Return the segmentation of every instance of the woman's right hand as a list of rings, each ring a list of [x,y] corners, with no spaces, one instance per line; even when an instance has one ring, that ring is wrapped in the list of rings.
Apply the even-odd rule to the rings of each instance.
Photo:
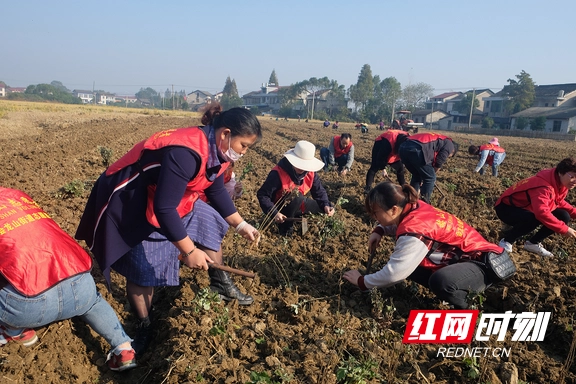
[[[576,238],[576,230],[570,227],[568,227],[568,231],[567,232],[563,234],[563,236],[568,237]]]
[[[277,223],[283,223],[285,221],[286,217],[285,215],[279,212],[275,215],[274,221]]]
[[[368,242],[368,247],[370,252],[374,252],[380,243],[382,236],[381,236],[377,233],[373,232],[370,236]]]
[[[208,270],[208,263],[212,263],[214,262],[202,249],[196,248],[191,254],[183,258],[184,264],[191,268],[196,269],[201,269]]]

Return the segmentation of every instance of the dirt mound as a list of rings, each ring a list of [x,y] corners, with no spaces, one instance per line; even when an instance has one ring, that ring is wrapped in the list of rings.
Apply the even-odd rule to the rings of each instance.
[[[410,309],[434,309],[443,307],[428,291],[408,282],[379,292],[381,296],[362,294],[340,277],[349,268],[362,268],[368,256],[366,244],[373,223],[363,210],[363,189],[373,141],[379,131],[362,134],[349,123],[341,123],[338,131],[322,128],[322,122],[278,121],[263,117],[264,140],[238,163],[238,172],[250,162],[254,167],[244,180],[245,191],[237,206],[243,217],[256,224],[263,218],[254,193],[283,153],[302,138],[325,147],[333,134],[351,132],[356,146],[356,161],[351,172],[343,178],[335,173],[320,174],[331,200],[343,202],[337,209],[337,224],[327,229],[317,222],[310,223],[308,234],[283,238],[270,229],[256,249],[230,231],[223,244],[228,265],[258,273],[254,280],[235,278],[240,287],[255,297],[255,303],[247,308],[215,302],[205,289],[209,281],[205,273],[181,268],[181,287],[158,289],[155,303],[156,333],[153,345],[140,361],[137,369],[120,374],[110,372],[103,363],[108,345],[80,320],[65,321],[37,329],[41,342],[30,348],[9,344],[0,351],[1,382],[36,383],[257,383],[337,383],[337,374],[349,373],[348,381],[430,383],[499,382],[516,373],[522,382],[575,382],[575,368],[564,369],[572,341],[576,291],[573,242],[554,235],[544,245],[559,256],[544,260],[518,249],[514,254],[520,273],[510,281],[490,288],[480,299],[485,312],[551,311],[552,316],[544,342],[473,342],[473,346],[511,347],[510,357],[481,356],[473,360],[437,357],[437,346],[400,343]],[[10,112],[1,119],[0,185],[20,189],[30,194],[69,233],[73,235],[93,182],[105,168],[99,147],[111,148],[114,161],[139,141],[160,130],[199,124],[197,117],[112,113],[76,114],[32,111]],[[478,229],[489,241],[498,242],[501,224],[491,207],[504,188],[573,153],[574,143],[505,137],[500,140],[509,153],[497,179],[472,173],[476,161],[463,150],[439,174],[438,184],[447,196],[441,206]],[[119,314],[129,334],[134,334],[133,319],[127,308],[123,277],[113,274],[113,290],[109,293],[96,266],[93,272],[101,292]],[[464,149],[471,140],[476,145],[489,141],[489,136],[452,134]],[[374,268],[382,267],[393,247],[392,241],[385,241],[377,253]]]

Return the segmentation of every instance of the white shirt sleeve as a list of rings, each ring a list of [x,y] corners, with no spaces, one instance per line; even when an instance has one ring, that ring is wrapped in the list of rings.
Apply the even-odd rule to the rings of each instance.
[[[391,286],[404,280],[416,269],[429,251],[425,244],[421,240],[411,236],[401,236],[397,241],[393,252],[387,264],[379,271],[365,276],[364,281],[366,288],[370,289],[376,287],[386,287]]]

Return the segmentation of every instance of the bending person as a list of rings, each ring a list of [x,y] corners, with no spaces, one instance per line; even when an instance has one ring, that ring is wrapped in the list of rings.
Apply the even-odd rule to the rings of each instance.
[[[375,250],[385,232],[395,233],[396,244],[388,262],[380,271],[364,276],[357,270],[346,271],[343,276],[347,280],[362,290],[393,285],[407,279],[411,280],[431,290],[438,298],[451,304],[454,308],[463,309],[468,307],[467,299],[469,292],[481,292],[494,282],[486,266],[481,262],[485,252],[503,253],[503,249],[487,241],[473,228],[456,217],[419,200],[417,192],[409,185],[401,186],[386,182],[378,185],[367,195],[365,202],[366,209],[379,223],[370,236],[368,245],[371,250]]]
[[[410,136],[399,148],[399,155],[402,162],[412,174],[410,185],[419,193],[422,199],[429,203],[431,198],[436,178],[436,173],[445,163],[449,157],[453,157],[458,150],[458,144],[452,141],[452,139],[446,136],[434,133],[418,133]]]
[[[44,326],[50,323],[78,316],[107,341],[112,347],[107,359],[108,368],[115,371],[122,371],[136,367],[135,352],[131,345],[131,339],[125,332],[115,312],[99,293],[90,272],[92,265],[92,258],[65,232],[26,193],[17,190],[0,187],[0,262],[0,346],[9,342],[17,342],[25,346],[31,346],[37,342],[38,336],[32,328]]]
[[[259,236],[257,230],[241,218],[224,186],[224,173],[230,162],[236,161],[261,138],[261,127],[255,116],[244,108],[235,108],[222,112],[219,103],[211,103],[202,118],[203,126],[173,129],[157,133],[137,144],[125,155],[107,169],[100,177],[93,188],[75,238],[85,240],[109,282],[111,268],[127,278],[126,289],[129,302],[139,321],[139,329],[134,342],[135,351],[140,354],[151,341],[152,328],[149,316],[155,286],[175,286],[179,284],[179,254],[188,267],[207,270],[210,277],[210,288],[226,301],[237,299],[240,305],[250,305],[254,298],[241,292],[234,284],[230,276],[225,272],[208,267],[209,263],[223,263],[221,243],[230,225],[242,236],[253,241]],[[197,199],[201,191],[205,194],[210,204]]]
[[[479,172],[482,176],[484,173],[484,167],[487,163],[492,169],[492,176],[497,177],[498,175],[498,167],[504,160],[506,156],[505,150],[499,144],[498,138],[494,137],[488,144],[481,145],[480,147],[470,146],[468,150],[469,154],[479,156],[479,161],[474,170],[474,172]]]
[[[299,141],[294,148],[286,152],[284,156],[270,172],[257,194],[258,201],[264,213],[273,216],[281,235],[289,235],[292,231],[294,222],[286,219],[301,217],[308,213],[315,214],[323,212],[329,216],[334,215],[334,209],[328,199],[327,194],[316,172],[324,166],[323,162],[315,158],[315,146],[307,141]],[[305,196],[310,192],[312,199]],[[280,210],[276,209],[283,205]]]
[[[370,191],[376,174],[379,170],[383,170],[384,177],[388,176],[385,166],[389,165],[396,173],[399,185],[403,185],[406,183],[405,176],[405,168],[399,157],[398,152],[399,146],[410,136],[407,132],[400,130],[387,130],[375,139],[372,150],[371,164],[366,176],[366,184],[364,190],[365,195]]]
[[[520,181],[505,191],[495,203],[495,211],[500,220],[512,227],[500,241],[500,246],[504,248],[509,252],[513,252],[513,245],[517,239],[533,232],[537,227],[541,228],[525,242],[524,249],[541,256],[550,257],[554,255],[542,246],[541,242],[554,233],[558,233],[568,237],[576,237],[576,231],[568,226],[569,220],[576,218],[576,208],[569,204],[565,199],[569,191],[576,186],[576,158],[564,158],[555,168],[545,169],[533,176]]]

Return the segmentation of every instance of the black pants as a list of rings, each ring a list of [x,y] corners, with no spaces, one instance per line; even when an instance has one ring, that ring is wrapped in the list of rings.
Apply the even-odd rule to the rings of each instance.
[[[499,219],[513,228],[505,233],[504,240],[512,245],[517,239],[534,231],[537,227],[542,226],[529,240],[533,244],[540,243],[555,232],[538,221],[533,213],[527,210],[501,203],[494,208]],[[555,217],[567,224],[570,222],[570,215],[566,210],[558,208],[551,212]]]
[[[396,174],[399,184],[402,185],[406,183],[405,176],[405,167],[401,161],[397,161],[393,163],[389,164],[386,162],[392,150],[390,143],[386,140],[375,141],[372,150],[371,164],[366,176],[366,187],[371,188],[374,181],[375,176],[377,172],[384,169],[388,164],[393,169]]]
[[[282,208],[281,213],[288,218],[296,218],[301,217],[305,214],[309,213],[312,214],[316,214],[320,213],[320,208],[318,204],[314,199],[308,198],[304,196],[296,196],[292,201]],[[285,234],[293,227],[294,223],[293,221],[286,221],[286,222],[278,224],[279,232],[283,235]]]
[[[435,170],[432,165],[426,163],[421,146],[411,141],[407,141],[400,146],[399,153],[401,160],[412,175],[410,184],[416,191],[420,192],[421,199],[422,199],[429,203],[432,195],[436,179],[436,175]]]
[[[467,296],[471,292],[482,292],[492,283],[485,271],[484,267],[472,262],[460,262],[440,268],[439,270],[434,271],[420,266],[407,278],[429,289],[441,300],[446,301],[455,307],[455,309],[464,309],[468,308]]]

